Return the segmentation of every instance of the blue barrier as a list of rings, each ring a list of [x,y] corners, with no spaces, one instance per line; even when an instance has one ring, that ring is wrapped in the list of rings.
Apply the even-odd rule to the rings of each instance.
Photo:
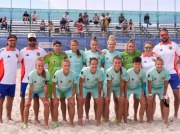
[[[37,37],[37,45],[39,41],[40,42],[52,42],[56,40],[60,40],[62,43],[62,50],[69,50],[69,43],[72,39],[76,39],[79,43],[79,48],[80,50],[84,50],[85,48],[90,49],[90,42],[91,38],[69,38],[53,37]],[[160,41],[160,39],[146,39],[136,38],[138,39],[134,39],[134,40],[136,44],[136,49],[142,51],[143,51],[143,47],[145,42],[148,41],[150,41],[154,43],[155,45],[159,43]],[[25,37],[18,37],[17,48],[19,50],[27,46],[27,38]],[[99,46],[100,49],[106,49],[107,47],[107,38],[98,38]],[[7,37],[0,37],[0,48],[5,47],[7,44]],[[128,42],[128,39],[120,38],[116,38],[117,43],[124,43]],[[176,42],[176,43],[180,44],[180,39],[172,39],[172,41]],[[52,48],[47,48],[44,50],[48,51],[52,51]],[[118,51],[122,51],[124,50],[120,50]]]

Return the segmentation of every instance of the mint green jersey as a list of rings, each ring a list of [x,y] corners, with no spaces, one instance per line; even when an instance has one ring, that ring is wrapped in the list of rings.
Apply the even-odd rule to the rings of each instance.
[[[156,89],[157,88],[164,88],[164,82],[169,80],[170,78],[169,71],[166,69],[164,67],[160,73],[158,73],[156,68],[155,67],[153,68],[148,72],[147,79],[151,81],[152,81],[152,85],[151,86]]]
[[[109,50],[106,50],[108,51],[104,54],[105,60],[104,67],[104,71],[105,73],[107,69],[111,67],[112,67],[113,58],[116,56],[120,56],[118,57],[122,58],[122,56],[120,52],[115,50],[114,52],[109,52]]]
[[[57,55],[56,54],[52,52],[51,56],[45,56],[44,60],[45,64],[48,64],[48,70],[50,74],[50,83],[52,83],[52,78],[54,74],[57,70],[61,69],[61,67],[62,61],[64,57],[67,57],[66,54],[65,54],[61,52],[59,53],[61,54]]]
[[[134,72],[134,68],[132,68],[127,71],[128,75],[128,89],[135,89],[141,87],[141,83],[147,82],[146,81],[146,72],[142,69],[141,68],[138,74]]]
[[[141,56],[141,52],[137,50],[136,50],[131,54],[130,54],[125,51],[121,53],[122,55],[124,66],[126,70],[127,70],[133,67],[133,58],[136,56]]]
[[[98,59],[98,67],[101,68],[101,64],[104,63],[104,54],[100,54],[97,52],[91,52],[91,50],[86,51],[84,53],[84,57],[83,62],[86,63],[87,66],[89,66],[90,58],[94,58],[93,57]]]
[[[92,88],[97,87],[99,81],[103,81],[103,75],[104,77],[103,72],[101,69],[97,68],[97,70],[95,74],[92,74],[90,71],[90,67],[85,67],[81,70],[80,77],[84,79],[83,87],[88,88]]]
[[[44,90],[44,85],[49,83],[50,78],[50,74],[46,71],[46,78],[44,78],[41,76],[37,74],[37,70],[35,70],[37,69],[33,70],[29,73],[28,77],[28,85],[26,90],[30,88],[30,85],[29,84],[33,84],[33,92],[40,92]]]
[[[79,56],[74,52],[71,51],[73,50],[67,50],[69,51],[65,51],[69,60],[70,60],[71,64],[71,70],[75,71],[77,76],[78,78],[79,76],[79,75],[83,67],[83,57],[84,51],[80,50],[81,56]]]
[[[106,72],[106,78],[104,84],[105,85],[107,85],[107,80],[111,80],[112,84],[111,82],[111,87],[114,87],[119,86],[120,87],[121,78],[122,79],[126,81],[127,81],[128,76],[127,78],[127,73],[126,69],[122,67],[122,74],[120,74],[120,71],[116,72],[115,73],[114,67],[110,67]]]
[[[59,69],[61,70],[57,70],[54,75],[52,81],[53,82],[55,82],[57,84],[56,87],[57,88],[61,91],[66,91],[71,89],[71,90],[73,89],[73,85],[76,84],[77,84],[77,80],[76,73],[73,71],[71,69],[69,73],[66,77],[64,74],[63,69]]]

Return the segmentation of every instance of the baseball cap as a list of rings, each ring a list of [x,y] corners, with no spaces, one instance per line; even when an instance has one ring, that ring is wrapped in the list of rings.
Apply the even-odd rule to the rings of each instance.
[[[33,33],[29,33],[28,36],[28,38],[36,38],[36,35]]]
[[[15,38],[17,41],[17,39],[16,35],[9,35],[7,38],[8,41],[10,38]]]

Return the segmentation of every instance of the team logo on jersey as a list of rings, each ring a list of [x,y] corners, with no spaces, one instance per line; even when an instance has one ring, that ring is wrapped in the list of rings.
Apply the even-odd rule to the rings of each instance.
[[[144,61],[144,63],[147,63],[147,61]]]
[[[42,80],[43,85],[45,82],[45,80]]]
[[[156,78],[153,79],[156,80]]]
[[[37,52],[37,56],[40,56],[40,54],[41,53]]]
[[[132,80],[133,81],[134,81],[133,77]]]
[[[95,81],[98,81],[98,78],[96,78]]]
[[[33,82],[36,83],[36,81]]]
[[[165,80],[165,77],[162,77],[162,80]]]
[[[107,77],[110,77],[108,76],[110,75],[106,74]]]
[[[83,74],[83,71],[81,71],[81,74]]]
[[[86,79],[89,80],[89,78]]]
[[[172,50],[172,46],[169,46],[169,49]]]
[[[108,58],[107,56],[106,60],[110,59]]]
[[[53,63],[56,63],[56,60],[53,60]]]
[[[9,54],[7,57],[8,58],[10,58]]]
[[[18,58],[18,54],[16,54],[17,59]]]
[[[153,59],[151,60],[154,62],[157,60]]]
[[[63,83],[63,81],[60,81],[60,83]]]
[[[72,56],[68,56],[71,58],[72,58]]]
[[[56,76],[54,74],[54,80]]]
[[[115,78],[111,77],[113,81],[113,79]]]
[[[26,54],[26,56],[29,56],[29,54]]]
[[[160,51],[163,51],[161,48]]]
[[[76,57],[81,58],[81,56],[79,55]]]
[[[126,60],[130,59],[128,58],[130,57],[126,57]]]
[[[97,57],[98,60],[100,60],[100,57]]]
[[[148,74],[148,77],[150,77],[150,74]]]
[[[73,80],[69,80],[68,83],[71,83],[72,81]]]

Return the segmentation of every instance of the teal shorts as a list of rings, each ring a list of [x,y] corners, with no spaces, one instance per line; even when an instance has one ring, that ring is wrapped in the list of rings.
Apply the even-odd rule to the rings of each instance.
[[[160,100],[163,99],[164,87],[161,87],[157,88],[152,88],[152,95],[157,94],[158,95]]]
[[[92,93],[90,94],[94,97],[92,98],[98,98],[98,87],[97,86],[92,88],[87,88],[83,87],[83,98],[86,98],[87,94],[90,93]]]
[[[127,87],[127,96],[129,100],[130,95],[133,94],[137,97],[135,98],[141,99],[142,92],[142,88],[140,87],[133,89],[128,89]]]
[[[113,91],[114,93],[117,98],[121,97],[119,96],[120,94],[120,86],[115,86],[117,87],[111,87],[110,96]],[[107,95],[107,85],[105,86],[103,86],[104,97],[108,96]]]
[[[62,91],[57,88],[56,89],[57,98],[60,98],[58,99],[63,98],[67,98],[67,99],[72,97],[72,88],[64,91]]]
[[[32,94],[31,98],[34,98],[34,95],[37,94],[38,94],[39,98],[44,98],[45,97],[44,90],[43,88],[42,90],[38,91],[33,91]],[[29,88],[26,88],[25,97],[26,98],[28,98],[29,92]]]

